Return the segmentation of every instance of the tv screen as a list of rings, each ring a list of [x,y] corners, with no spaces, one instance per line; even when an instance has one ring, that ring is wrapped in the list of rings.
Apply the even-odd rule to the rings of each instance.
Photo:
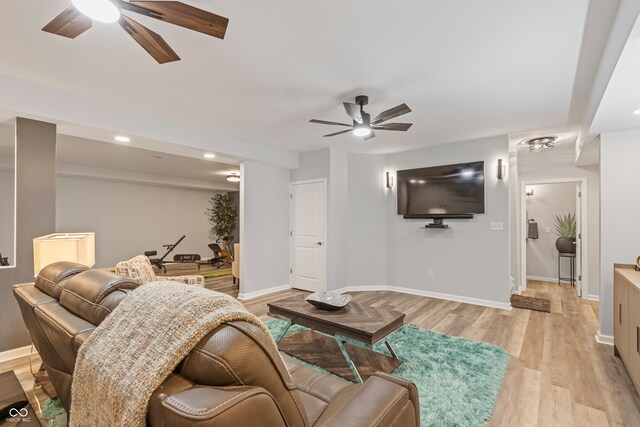
[[[398,213],[407,217],[434,217],[452,215],[476,214],[485,213],[484,200],[484,161],[464,163],[424,168],[398,171],[397,176],[397,195]]]

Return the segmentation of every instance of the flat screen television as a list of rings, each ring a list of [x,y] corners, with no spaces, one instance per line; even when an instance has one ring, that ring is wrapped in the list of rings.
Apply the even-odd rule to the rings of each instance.
[[[476,214],[481,214],[485,212],[484,170],[484,161],[463,163],[398,171],[397,176],[397,206],[398,214],[408,218],[469,218]]]

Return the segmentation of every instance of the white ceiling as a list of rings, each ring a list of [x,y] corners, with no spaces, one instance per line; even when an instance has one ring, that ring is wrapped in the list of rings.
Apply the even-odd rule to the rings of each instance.
[[[640,127],[640,115],[635,115],[631,113],[640,108],[640,19],[635,25],[618,61],[617,65],[600,104],[590,131],[590,135],[597,135],[605,132]]]
[[[212,188],[229,191],[238,191],[239,184],[226,181],[226,176],[231,172],[239,173],[239,166],[205,159],[177,155],[131,147],[127,144],[109,143],[67,135],[57,134],[57,157],[59,173],[83,177],[85,169],[72,167],[78,166],[103,169],[102,175],[110,179],[130,177],[132,172],[136,177],[145,176],[151,183],[155,177],[159,185],[167,185],[173,183],[177,186],[185,186],[185,182],[194,187],[205,188]],[[13,156],[14,128],[8,124],[0,124],[0,156]],[[93,175],[102,176],[98,173]]]
[[[212,187],[228,190],[239,190],[239,185],[226,181],[226,176],[231,172],[239,172],[239,167],[204,159],[197,159],[130,147],[125,145],[107,143],[66,135],[58,134],[57,139],[57,162],[86,166],[128,171],[195,180],[206,182]]]
[[[575,160],[575,135],[567,133],[565,134],[557,134],[558,138],[553,149],[540,152],[530,152],[528,146],[520,143],[525,139],[511,140],[512,148],[516,150],[517,156],[517,163],[518,173],[539,172],[541,167],[548,168],[572,165]]]
[[[3,0],[0,6],[0,73],[130,108],[235,135],[249,141],[302,151],[325,147],[330,143],[351,151],[392,152],[426,145],[543,128],[567,129],[587,9],[589,0],[484,0],[407,0],[395,3],[379,0],[273,1],[189,0],[185,2],[231,18],[226,37],[223,41],[140,16],[134,18],[163,36],[183,59],[177,63],[158,65],[119,26],[95,23],[93,28],[73,41],[39,31],[45,24],[71,4],[69,0]],[[371,97],[367,111],[375,114],[406,101],[414,112],[396,120],[415,123],[407,133],[383,132],[366,144],[350,134],[328,139],[320,137],[335,128],[307,123],[312,118],[344,122],[347,118],[340,104],[363,92]]]

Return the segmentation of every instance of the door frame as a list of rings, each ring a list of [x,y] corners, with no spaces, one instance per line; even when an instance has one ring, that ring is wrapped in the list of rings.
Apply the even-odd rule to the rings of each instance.
[[[520,283],[518,283],[518,293],[527,289],[527,247],[526,245],[527,237],[526,185],[536,185],[560,183],[581,183],[581,204],[580,208],[581,214],[581,257],[580,262],[582,279],[580,282],[580,290],[576,285],[576,293],[582,298],[588,299],[589,279],[588,270],[585,266],[585,258],[588,258],[588,215],[588,177],[574,177],[570,178],[540,179],[524,180],[520,181],[519,194],[520,214],[518,220],[518,231],[520,251],[520,258],[519,262],[520,272]]]
[[[324,224],[323,247],[325,252],[323,258],[323,264],[322,268],[324,271],[323,277],[322,290],[326,292],[327,274],[327,257],[329,244],[327,241],[328,215],[328,205],[327,182],[327,178],[318,178],[316,179],[293,181],[289,183],[289,236],[289,281],[291,286],[294,287],[292,270],[294,261],[294,240],[292,235],[293,229],[293,211],[294,207],[292,201],[293,189],[295,185],[301,185],[315,183],[321,183],[324,190]]]

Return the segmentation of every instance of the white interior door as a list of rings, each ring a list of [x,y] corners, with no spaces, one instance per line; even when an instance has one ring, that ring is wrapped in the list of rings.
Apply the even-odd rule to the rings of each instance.
[[[576,252],[575,265],[576,291],[578,296],[582,296],[582,194],[581,181],[576,184]]]
[[[325,181],[316,182],[291,183],[290,215],[291,221],[290,238],[291,242],[290,251],[291,264],[290,271],[292,287],[299,289],[316,292],[325,290],[325,230],[326,226],[325,193]]]

